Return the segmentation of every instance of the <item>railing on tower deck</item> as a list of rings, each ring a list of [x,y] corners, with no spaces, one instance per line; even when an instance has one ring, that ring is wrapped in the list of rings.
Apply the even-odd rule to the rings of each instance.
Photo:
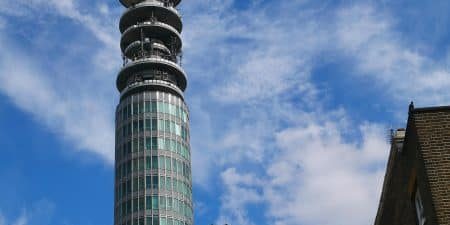
[[[130,59],[125,56],[122,56],[123,62],[123,66],[127,66],[128,64],[146,60],[147,59],[155,60],[156,61],[160,60],[162,62],[167,63],[165,62],[170,62],[170,64],[175,64],[179,67],[181,68],[182,64],[182,55],[174,56],[175,55],[160,54],[159,52],[153,51],[139,51],[139,55],[137,57]]]
[[[177,35],[179,38],[180,36],[180,35],[178,31],[176,29],[169,25],[155,20],[151,21],[148,21],[140,22],[127,28],[123,33],[122,35],[124,35],[128,32],[133,29],[135,29],[142,25],[150,25],[163,27],[171,31]]]

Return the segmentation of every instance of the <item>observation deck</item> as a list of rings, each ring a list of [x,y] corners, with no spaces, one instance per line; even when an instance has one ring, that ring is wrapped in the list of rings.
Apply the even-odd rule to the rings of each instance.
[[[122,52],[133,42],[141,40],[143,36],[147,38],[159,40],[163,42],[167,46],[173,47],[177,54],[181,50],[182,46],[181,37],[179,33],[172,27],[164,23],[154,21],[156,22],[145,22],[130,26],[123,32],[121,40],[121,46]]]
[[[146,55],[155,55],[160,56],[167,59],[172,60],[176,62],[171,54],[171,52],[165,45],[155,42],[151,42],[150,39],[146,39],[142,41],[136,41],[128,45],[128,47],[123,51],[123,55],[127,58],[130,59],[139,58],[139,55],[143,53]],[[157,53],[152,53],[152,52],[156,52]]]
[[[154,55],[146,57],[133,61],[128,62],[120,71],[116,81],[117,87],[120,91],[126,88],[129,83],[129,80],[133,75],[139,77],[135,79],[141,80],[140,79],[146,80],[147,77],[151,79],[159,79],[154,77],[154,71],[164,71],[171,75],[174,79],[170,80],[183,91],[185,91],[187,84],[187,76],[183,69],[176,63],[166,59]],[[165,80],[163,75],[160,79]]]

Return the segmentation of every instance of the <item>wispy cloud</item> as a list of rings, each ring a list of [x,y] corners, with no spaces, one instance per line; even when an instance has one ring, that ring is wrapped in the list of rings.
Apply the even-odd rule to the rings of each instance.
[[[80,149],[95,152],[110,162],[114,161],[112,152],[114,148],[113,136],[112,111],[104,101],[97,101],[101,98],[92,99],[89,95],[73,93],[77,90],[62,90],[54,86],[59,84],[52,83],[42,70],[37,66],[33,64],[33,60],[20,53],[20,51],[10,47],[12,45],[2,45],[1,50],[10,54],[0,55],[0,63],[1,67],[0,72],[0,89],[18,106],[25,111],[31,114],[40,122],[48,126],[56,133],[60,134],[64,138],[75,144]],[[2,43],[8,43],[6,40]]]
[[[70,51],[78,51],[77,46],[66,48],[67,52],[56,55],[50,55],[51,63],[45,62],[36,56],[43,53],[29,52],[3,33],[0,38],[4,44],[0,47],[2,51],[9,53],[0,55],[0,63],[1,67],[0,78],[1,82],[0,89],[19,107],[34,116],[37,121],[46,125],[56,134],[69,141],[78,149],[96,154],[105,159],[108,163],[112,163],[114,158],[114,108],[112,104],[115,98],[111,95],[114,91],[114,86],[107,87],[97,84],[101,82],[113,84],[113,76],[98,76],[102,74],[111,72],[111,64],[115,69],[121,63],[104,63],[120,58],[117,50],[117,57],[112,57],[112,52],[116,53],[116,44],[109,26],[100,26],[101,20],[94,19],[91,15],[80,13],[75,5],[74,1],[35,1],[17,2],[16,6],[20,11],[20,6],[27,5],[24,9],[28,10],[29,16],[37,13],[42,9],[50,8],[52,13],[59,17],[66,17],[83,26],[80,32],[86,29],[102,44],[84,47],[88,47],[93,56],[87,55],[72,56]],[[82,59],[88,57],[94,57],[90,65],[84,65],[82,69],[73,59]],[[39,49],[41,42],[36,42],[34,48]],[[51,65],[44,70],[42,63]],[[64,44],[69,45],[71,39],[67,39]],[[88,71],[88,74],[76,73],[80,71]],[[39,39],[40,33],[36,32],[35,38]],[[9,12],[8,16],[16,16]],[[2,9],[8,14],[8,9]],[[4,29],[12,29],[10,26]],[[44,44],[48,44],[48,40]]]
[[[388,145],[385,141],[385,130],[378,124],[357,124],[349,119],[348,112],[332,116],[334,109],[324,109],[324,103],[321,97],[326,97],[326,93],[317,88],[313,78],[321,75],[312,73],[312,69],[325,61],[330,54],[334,61],[345,63],[349,68],[347,75],[357,79],[373,79],[374,88],[386,91],[395,97],[385,102],[399,102],[414,97],[422,101],[433,102],[448,98],[441,88],[449,80],[443,67],[422,53],[417,52],[401,41],[401,34],[396,31],[392,16],[370,4],[344,4],[333,8],[326,4],[308,2],[270,3],[266,6],[237,11],[229,4],[218,7],[211,6],[215,2],[207,1],[200,7],[198,1],[193,7],[202,8],[194,18],[201,18],[201,26],[189,27],[187,37],[192,42],[197,41],[188,65],[210,84],[215,84],[210,90],[211,104],[221,105],[221,109],[234,109],[232,115],[210,115],[213,126],[220,127],[221,131],[218,138],[212,140],[213,146],[221,152],[212,151],[210,161],[226,160],[219,165],[236,167],[242,170],[231,170],[235,173],[265,178],[264,198],[269,208],[266,215],[277,224],[359,224],[370,223],[375,212]],[[237,207],[228,207],[229,197],[238,202],[242,195],[235,195],[225,184],[225,200],[218,221],[236,223],[251,223],[251,216],[243,210],[253,201],[244,202]],[[262,187],[233,183],[239,187],[258,192]],[[362,136],[362,140],[349,140],[343,136],[355,135]],[[359,212],[359,216],[348,218],[349,212]],[[203,59],[209,56],[206,64],[194,63]],[[215,120],[228,121],[225,127]],[[284,98],[286,92],[290,93],[291,98]],[[269,165],[263,173],[260,168]],[[214,71],[205,75],[203,71]],[[222,176],[222,182],[228,183]],[[345,187],[352,187],[351,192]]]
[[[217,224],[225,224],[231,221],[234,223],[244,225],[251,225],[256,223],[251,221],[248,217],[246,209],[250,204],[254,204],[261,203],[263,200],[261,193],[259,193],[255,187],[261,187],[262,181],[257,178],[252,174],[246,174],[238,173],[235,168],[230,168],[221,173],[221,179],[225,186],[225,191],[223,195],[221,200],[222,204],[220,210],[222,215],[217,219]]]
[[[337,40],[339,45],[338,49],[354,58],[355,74],[361,77],[368,77],[378,84],[380,88],[390,92],[392,97],[396,100],[406,101],[412,99],[419,101],[423,104],[443,104],[450,100],[450,96],[446,90],[450,82],[450,72],[445,61],[435,61],[413,46],[408,43],[403,41],[405,39],[395,28],[395,21],[391,16],[379,11],[371,5],[364,4],[348,7],[337,11],[336,28]]]

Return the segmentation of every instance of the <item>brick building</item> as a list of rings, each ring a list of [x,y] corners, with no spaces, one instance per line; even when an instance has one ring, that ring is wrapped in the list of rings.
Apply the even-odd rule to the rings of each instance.
[[[407,128],[398,130],[392,134],[392,143],[384,181],[382,193],[374,225],[450,225],[450,106],[423,108],[415,108],[410,104]]]

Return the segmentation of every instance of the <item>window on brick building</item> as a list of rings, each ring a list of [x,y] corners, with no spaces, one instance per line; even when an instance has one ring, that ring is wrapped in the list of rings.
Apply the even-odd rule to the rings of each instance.
[[[426,219],[425,217],[423,204],[421,195],[419,190],[417,187],[415,194],[415,203],[416,213],[418,221],[418,225],[425,225],[426,223]]]

